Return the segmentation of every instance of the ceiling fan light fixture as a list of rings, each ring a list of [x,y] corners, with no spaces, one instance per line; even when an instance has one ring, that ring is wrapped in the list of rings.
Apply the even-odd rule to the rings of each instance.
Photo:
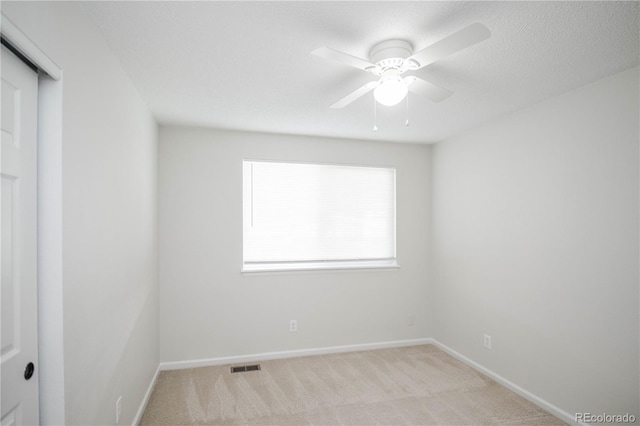
[[[398,76],[391,78],[385,79],[374,89],[374,97],[378,103],[387,106],[391,106],[396,105],[402,101],[406,96],[408,92],[407,86],[403,80]]]
[[[490,37],[491,33],[487,27],[480,23],[474,23],[414,53],[412,44],[405,40],[387,40],[374,45],[369,54],[369,60],[363,59],[326,47],[317,48],[311,53],[321,58],[334,60],[341,63],[370,73],[380,77],[379,80],[369,82],[330,106],[330,108],[342,108],[373,90],[375,103],[379,103],[386,106],[396,105],[406,98],[410,86],[411,92],[424,96],[434,102],[439,102],[451,96],[451,91],[414,76],[409,76],[402,80],[399,76],[408,71],[414,71],[422,68],[476,44]]]

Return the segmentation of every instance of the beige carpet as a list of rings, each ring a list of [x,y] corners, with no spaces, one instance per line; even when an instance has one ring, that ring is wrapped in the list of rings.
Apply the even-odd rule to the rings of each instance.
[[[231,374],[229,365],[161,372],[141,422],[142,425],[183,425],[206,424],[267,425],[436,425],[560,425],[565,423],[431,345],[410,347],[259,362],[262,370]]]

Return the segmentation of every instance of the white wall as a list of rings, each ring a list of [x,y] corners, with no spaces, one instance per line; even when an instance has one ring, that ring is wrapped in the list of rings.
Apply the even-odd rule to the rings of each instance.
[[[425,277],[428,269],[427,232],[430,202],[427,190],[430,165],[430,147],[423,146],[170,127],[161,127],[159,153],[160,308],[161,362],[182,361],[272,352],[392,341],[429,337],[431,333],[428,284]],[[244,158],[393,166],[397,168],[397,254],[400,270],[297,272],[273,274],[242,274],[242,162]],[[298,320],[298,333],[289,333],[289,319]],[[408,315],[416,315],[416,326],[407,326]]]
[[[579,412],[640,415],[639,374],[639,211],[639,142],[638,71],[637,67],[515,113],[436,146],[433,152],[433,225],[435,337],[443,343],[572,415]],[[492,335],[493,350],[483,349],[483,333]]]
[[[67,424],[115,424],[115,400],[122,394],[122,424],[132,422],[158,364],[157,211],[157,127],[148,110],[91,22],[75,4],[58,2],[3,2],[1,11],[62,69],[62,156],[63,272],[64,336],[57,336],[64,341],[64,392]],[[42,423],[60,423],[60,419],[45,418]]]

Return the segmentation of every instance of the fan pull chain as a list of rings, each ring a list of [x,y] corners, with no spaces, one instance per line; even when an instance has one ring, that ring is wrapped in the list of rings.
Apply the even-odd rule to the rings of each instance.
[[[374,99],[374,122],[373,129],[371,129],[375,132],[378,131],[377,122],[377,103],[374,96],[373,101]]]
[[[407,92],[406,99],[406,117],[405,126],[409,126],[409,95]]]

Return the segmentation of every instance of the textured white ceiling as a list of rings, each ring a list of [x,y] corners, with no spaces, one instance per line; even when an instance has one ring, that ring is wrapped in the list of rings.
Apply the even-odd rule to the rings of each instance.
[[[109,45],[159,122],[267,132],[425,143],[446,139],[471,127],[639,64],[639,2],[275,2],[161,2],[81,2],[81,6],[99,27]],[[309,52],[323,45],[366,59],[372,45],[389,38],[407,39],[417,51],[474,22],[481,22],[491,30],[492,38],[413,73],[417,76],[452,90],[455,94],[439,104],[410,94],[409,107],[410,127],[404,127],[406,108],[404,103],[394,107],[378,107],[378,132],[372,132],[374,100],[371,93],[341,110],[328,109],[331,104],[372,79],[373,75],[313,56]]]

